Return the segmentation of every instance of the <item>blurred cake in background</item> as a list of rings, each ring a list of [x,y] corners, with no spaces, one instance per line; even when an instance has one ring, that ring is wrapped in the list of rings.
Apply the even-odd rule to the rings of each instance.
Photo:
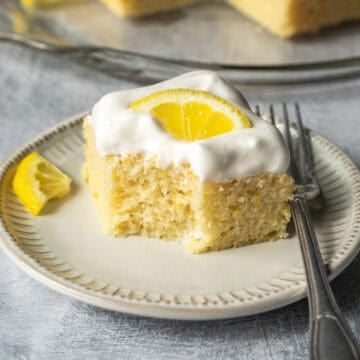
[[[122,16],[142,16],[165,11],[181,7],[189,4],[193,2],[193,0],[101,0],[104,4],[108,6],[115,14]]]
[[[322,28],[350,21],[356,20],[360,18],[360,0],[348,0],[344,1],[334,0],[228,0],[229,3],[242,13],[258,23],[266,29],[281,37],[289,37],[303,33],[312,33],[316,32]],[[116,14],[122,16],[142,16],[172,9],[187,5],[195,1],[193,0],[100,0],[105,4]]]
[[[243,0],[228,0],[234,7],[272,32],[282,37],[290,37],[302,33],[312,33],[316,32],[322,28],[358,19],[360,18],[360,0],[347,0],[343,1],[335,0]]]
[[[256,22],[269,31],[281,37],[286,38],[305,33],[315,33],[323,28],[360,19],[360,0],[348,0],[344,1],[336,0],[224,0],[240,12]],[[198,0],[99,0],[104,4],[115,14],[122,17],[139,17],[170,10],[185,6],[196,2]],[[64,3],[72,4],[72,0],[20,0],[25,9],[32,9],[38,7],[47,7]],[[203,6],[207,6],[205,0]]]

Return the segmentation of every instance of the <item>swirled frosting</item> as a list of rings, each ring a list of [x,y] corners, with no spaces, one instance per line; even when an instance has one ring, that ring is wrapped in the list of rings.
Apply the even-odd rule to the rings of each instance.
[[[274,126],[254,114],[243,96],[239,91],[213,72],[205,71],[194,71],[154,85],[135,89],[110,93],[102,97],[94,106],[89,122],[94,130],[97,149],[101,156],[112,155],[123,155],[137,153],[141,153],[146,156],[158,156],[160,166],[166,167],[173,163],[178,164],[184,162],[190,164],[193,172],[203,181],[222,182],[266,172],[281,173],[286,172],[289,161],[289,156],[281,134]],[[208,91],[225,99],[237,106],[248,116],[254,127],[236,130],[220,135],[196,141],[188,142],[176,139],[164,130],[157,120],[149,114],[134,112],[128,108],[131,103],[154,92],[173,88],[185,88]]]

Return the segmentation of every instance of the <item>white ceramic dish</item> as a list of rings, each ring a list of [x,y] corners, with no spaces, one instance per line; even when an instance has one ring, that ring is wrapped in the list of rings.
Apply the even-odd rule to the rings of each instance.
[[[136,19],[125,19],[117,17],[97,0],[70,2],[65,6],[48,7],[44,9],[36,9],[22,21],[29,21],[28,27],[22,29],[22,34],[50,39],[55,36],[60,44],[92,45],[157,56],[164,59],[188,60],[231,65],[242,71],[242,67],[258,67],[262,77],[267,73],[261,70],[261,66],[287,67],[288,65],[316,63],[325,63],[342,59],[351,60],[360,56],[360,23],[347,24],[324,30],[318,33],[286,40],[280,38],[272,34],[221,0],[205,1],[198,1],[192,5],[176,10]],[[22,12],[17,0],[0,1],[0,31],[11,31],[14,9],[18,10],[19,17]],[[117,62],[117,68],[127,64],[131,59],[124,57]],[[134,69],[142,70],[143,63],[139,62]],[[150,62],[149,67],[154,70],[154,66]]]
[[[199,255],[188,254],[176,243],[138,237],[115,239],[104,236],[101,232],[93,202],[86,187],[81,180],[80,171],[83,161],[81,128],[82,116],[76,116],[41,135],[15,153],[0,168],[0,235],[3,249],[24,271],[51,288],[85,302],[108,309],[155,317],[194,320],[227,318],[255,314],[286,305],[304,297],[306,293],[306,284],[296,237],[293,233],[289,239]],[[313,217],[323,256],[329,267],[332,278],[341,272],[352,260],[360,248],[360,177],[357,168],[347,156],[333,144],[319,135],[312,133],[317,172],[325,198],[324,208]],[[34,218],[20,204],[11,189],[11,179],[17,163],[27,152],[37,150],[61,168],[73,178],[74,182],[71,196],[49,204],[42,216]]]

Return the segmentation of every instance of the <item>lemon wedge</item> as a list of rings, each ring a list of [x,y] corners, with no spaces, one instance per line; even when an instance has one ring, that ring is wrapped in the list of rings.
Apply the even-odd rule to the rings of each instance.
[[[68,176],[63,173],[54,165],[37,153],[36,152],[32,152],[23,159],[18,166],[12,183],[14,192],[29,212],[34,215],[38,215],[47,202],[51,199],[61,198],[69,193],[71,180]]]
[[[231,103],[220,97],[202,90],[193,90],[181,88],[158,91],[130,104],[130,109],[139,112],[144,112],[149,113],[157,119],[168,133],[180,140],[192,141],[197,140],[204,139],[222,134],[237,129],[253,127],[250,121],[241,110]]]

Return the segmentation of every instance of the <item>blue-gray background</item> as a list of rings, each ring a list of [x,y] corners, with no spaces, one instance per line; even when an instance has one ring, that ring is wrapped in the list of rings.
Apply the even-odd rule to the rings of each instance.
[[[86,305],[49,290],[26,275],[0,249],[0,360],[25,359],[57,360],[70,359],[224,359],[307,359],[308,310],[306,300],[269,313],[238,319],[210,322],[183,322],[151,319],[110,312]],[[138,86],[137,84],[113,78],[58,58],[52,57],[9,45],[0,44],[0,161],[22,144],[44,130],[71,115],[90,109],[100,96],[109,91]],[[264,89],[243,89],[251,101],[265,103],[297,100],[301,102],[306,124],[332,140],[345,150],[359,166],[360,162],[360,80],[353,79],[345,82],[314,87],[303,87]],[[356,335],[360,339],[360,256],[333,282],[333,289],[346,318]]]

